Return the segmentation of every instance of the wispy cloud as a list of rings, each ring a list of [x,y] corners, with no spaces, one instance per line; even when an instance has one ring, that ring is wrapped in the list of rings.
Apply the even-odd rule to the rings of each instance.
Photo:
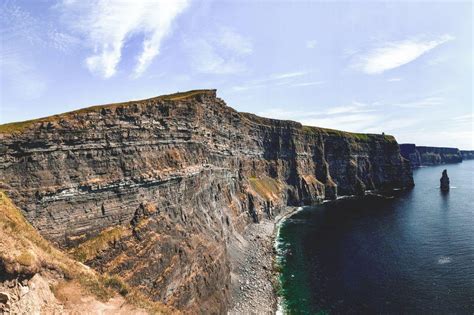
[[[223,47],[236,54],[243,55],[247,55],[253,53],[253,47],[252,43],[249,39],[234,31],[228,28],[224,27],[220,29],[218,40],[219,44]]]
[[[325,113],[328,115],[353,114],[358,113],[364,113],[376,111],[374,109],[369,106],[369,105],[357,102],[354,101],[352,105],[335,107],[328,109]]]
[[[293,78],[303,76],[307,74],[307,72],[301,71],[296,71],[298,72],[293,72],[277,74],[271,75],[269,79],[267,80],[278,80],[282,79]]]
[[[2,43],[4,49],[13,45],[26,44],[33,45],[37,48],[52,48],[64,52],[69,51],[79,44],[79,39],[60,30],[52,24],[45,21],[31,14],[13,1],[6,1],[0,5],[0,36]]]
[[[297,121],[305,125],[332,128],[353,131],[363,131],[364,129],[372,127],[375,123],[381,119],[381,116],[371,105],[354,101],[349,105],[339,106],[330,108],[325,110],[306,111],[300,110],[289,110],[277,108],[257,113],[262,116],[278,119],[288,119]]]
[[[421,40],[411,39],[400,41],[385,42],[370,50],[364,54],[357,56],[356,61],[353,65],[353,67],[367,74],[378,74],[401,66],[410,63],[429,51],[442,44],[454,39],[454,37],[450,35],[445,35],[433,40]]]
[[[314,49],[316,47],[317,43],[317,41],[315,40],[307,40],[305,44],[306,44],[306,48],[310,49]]]
[[[292,84],[291,86],[296,87],[314,86],[321,85],[325,83],[324,81],[314,81],[310,82],[304,82]]]
[[[47,87],[46,81],[44,77],[42,77],[30,63],[22,59],[19,54],[15,53],[10,54],[2,49],[0,56],[0,68],[2,83],[4,87],[8,86],[15,95],[21,99],[28,100],[35,99],[41,96]]]
[[[388,114],[385,106],[381,106],[380,102],[368,103],[364,103],[353,100],[350,104],[346,105],[331,107],[321,110],[292,110],[277,108],[257,113],[262,116],[278,119],[288,119],[297,121],[305,125],[323,127],[336,129],[356,132],[375,133],[387,132],[398,133],[410,127],[417,125],[420,121],[419,117],[414,118],[400,117]]]
[[[62,32],[51,24],[31,14],[20,6],[14,1],[5,1],[0,6],[0,74],[1,88],[11,93],[16,98],[23,100],[30,100],[39,98],[44,93],[47,88],[47,78],[38,69],[36,59],[33,54],[42,49],[52,49],[63,52],[67,52],[78,44],[78,39],[74,37]]]
[[[398,82],[402,80],[401,78],[393,77],[395,78],[390,78],[386,80],[389,82]]]
[[[220,27],[216,33],[203,35],[197,38],[185,38],[184,42],[184,46],[189,55],[193,69],[198,72],[202,73],[217,74],[232,74],[246,71],[247,68],[245,64],[244,57],[252,53],[253,49],[252,41],[248,38],[228,28]]]
[[[131,35],[143,34],[142,50],[137,58],[133,76],[140,76],[148,67],[155,57],[159,55],[162,42],[171,31],[173,22],[189,5],[189,0],[177,0],[173,1],[161,0],[152,1],[144,0],[123,0],[117,1],[103,0],[80,1],[76,0],[64,0],[58,7],[64,15],[63,19],[77,32],[82,35],[85,40],[94,51],[86,60],[86,65],[91,72],[96,73],[105,78],[111,78],[117,71],[117,67],[122,57],[122,50],[126,41]]]
[[[468,122],[470,123],[474,123],[474,114],[472,113],[467,114],[458,116],[452,118],[453,121],[460,123],[464,123]]]
[[[421,108],[435,106],[442,105],[444,102],[444,98],[440,97],[427,97],[418,100],[410,101],[406,102],[394,103],[391,105],[395,106],[407,108]]]
[[[301,82],[297,82],[297,80],[305,77],[310,74],[310,72],[304,71],[292,71],[294,72],[277,73],[269,75],[265,77],[249,81],[244,84],[238,85],[233,87],[233,90],[238,91],[242,91],[251,89],[268,87],[285,85],[294,87],[301,86],[319,85],[324,83],[323,81]]]

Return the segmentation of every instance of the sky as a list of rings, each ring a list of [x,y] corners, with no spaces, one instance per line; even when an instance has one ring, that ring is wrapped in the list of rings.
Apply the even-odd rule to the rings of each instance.
[[[126,0],[1,0],[0,8],[0,123],[37,118],[94,105],[140,99],[192,89],[215,88],[228,105],[238,110],[273,118],[293,120],[309,125],[359,132],[393,134],[400,143],[474,149],[473,86],[473,57],[472,2],[438,1],[268,1]]]

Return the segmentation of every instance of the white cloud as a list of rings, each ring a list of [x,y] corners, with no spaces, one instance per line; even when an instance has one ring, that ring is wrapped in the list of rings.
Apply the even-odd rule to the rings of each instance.
[[[292,84],[291,86],[296,87],[314,86],[321,85],[325,83],[324,81],[314,81],[310,82],[304,82]]]
[[[19,54],[15,52],[9,53],[2,49],[0,53],[0,62],[1,84],[4,87],[9,87],[18,98],[25,100],[30,100],[39,98],[47,88],[46,79],[38,73],[38,71],[28,61],[21,58]]]
[[[63,19],[76,31],[83,36],[89,46],[93,48],[93,54],[86,58],[86,64],[90,71],[98,74],[105,78],[111,78],[117,71],[117,67],[122,57],[122,50],[126,41],[133,35],[141,34],[144,36],[141,52],[137,58],[134,75],[139,76],[146,70],[154,58],[159,55],[162,42],[171,31],[173,22],[179,14],[183,12],[189,5],[189,0],[176,0],[172,1],[162,0],[151,1],[147,0],[104,0],[82,1],[67,0],[57,7],[63,12]]]
[[[351,114],[360,113],[374,112],[374,109],[369,107],[368,105],[356,102],[353,102],[353,105],[334,107],[327,110],[326,113],[328,115]]]
[[[293,72],[277,74],[270,76],[269,80],[275,80],[291,78],[299,77],[308,74],[308,72],[300,71],[296,71],[298,72]]]
[[[382,116],[373,109],[371,105],[353,101],[350,105],[344,106],[332,107],[328,109],[311,111],[299,110],[288,110],[279,108],[275,108],[270,110],[258,113],[261,116],[279,119],[288,119],[297,121],[305,125],[329,128],[351,131],[361,132],[371,127],[382,119]]]
[[[191,51],[191,61],[193,67],[197,72],[215,74],[231,74],[245,71],[246,69],[245,65],[240,61],[232,57],[228,58],[221,56],[216,48],[206,40],[202,39],[195,40],[187,46],[190,53]]]
[[[306,48],[311,49],[315,48],[317,44],[317,41],[315,40],[307,40],[306,43]]]
[[[15,45],[19,46],[24,45],[34,45],[35,49],[39,47],[44,48],[51,48],[66,52],[73,48],[79,44],[79,39],[69,34],[64,33],[51,24],[42,19],[35,17],[12,1],[7,1],[2,4],[0,8],[0,36],[2,40],[3,50],[11,46]]]
[[[243,55],[247,55],[253,52],[252,42],[247,38],[227,28],[222,28],[220,31],[220,35],[218,40],[222,46],[233,52],[237,54]]]
[[[368,74],[378,74],[401,66],[411,62],[427,52],[442,44],[454,39],[455,38],[449,35],[444,35],[436,39],[428,41],[416,40],[409,40],[386,42],[362,55],[359,55],[356,62],[353,66],[357,69]]]
[[[251,40],[236,32],[228,28],[220,27],[216,33],[202,35],[195,38],[185,38],[184,42],[184,46],[190,57],[191,64],[195,71],[202,73],[217,74],[231,74],[243,72],[247,69],[243,58],[253,52],[253,46]]]
[[[427,97],[425,98],[408,102],[396,103],[392,104],[392,105],[400,107],[409,108],[421,108],[433,106],[442,105],[444,102],[444,98],[440,97]]]
[[[469,123],[473,123],[474,125],[474,114],[471,113],[463,115],[454,117],[451,119],[457,123],[464,123],[468,122]]]
[[[350,115],[344,115],[333,117],[309,117],[303,118],[300,122],[305,125],[344,130],[346,131],[361,132],[365,129],[371,126],[379,121],[379,116],[374,114],[352,114]]]
[[[234,85],[233,90],[238,91],[242,91],[250,89],[260,88],[285,85],[290,86],[300,86],[315,85],[322,84],[322,81],[304,82],[299,83],[294,81],[299,78],[307,76],[311,72],[301,71],[292,71],[294,72],[279,73],[271,74],[266,77],[249,81],[244,84],[235,86]]]
[[[401,78],[398,78],[394,77],[396,78],[390,78],[386,80],[389,82],[398,82],[402,80]]]

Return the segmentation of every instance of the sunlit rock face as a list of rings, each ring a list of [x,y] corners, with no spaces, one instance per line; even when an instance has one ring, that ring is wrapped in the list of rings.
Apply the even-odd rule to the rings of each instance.
[[[228,306],[230,275],[228,246],[247,225],[267,217],[272,218],[288,205],[307,205],[344,195],[361,195],[367,190],[381,190],[413,187],[413,179],[409,162],[401,157],[398,144],[392,136],[356,134],[305,126],[296,122],[268,119],[236,111],[217,98],[215,90],[203,90],[127,103],[100,106],[29,122],[0,128],[0,185],[22,209],[27,219],[47,238],[63,247],[74,248],[97,237],[99,233],[123,226],[108,245],[83,258],[84,262],[100,271],[119,274],[130,284],[139,288],[152,298],[191,312],[225,312]]]

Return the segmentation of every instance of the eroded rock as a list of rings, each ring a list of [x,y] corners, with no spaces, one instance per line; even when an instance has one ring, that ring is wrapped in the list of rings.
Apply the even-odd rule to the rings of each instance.
[[[447,174],[447,170],[445,168],[442,173],[442,177],[440,179],[440,189],[443,191],[449,191],[450,187],[450,182],[449,178]]]
[[[194,313],[225,313],[229,308],[230,262],[228,249],[250,223],[273,218],[289,205],[296,206],[316,203],[342,195],[362,195],[367,190],[413,187],[413,180],[409,163],[401,157],[398,144],[392,136],[355,134],[319,128],[303,126],[297,122],[268,119],[236,111],[217,98],[215,90],[205,90],[174,97],[165,97],[89,109],[48,118],[22,126],[20,132],[0,132],[0,177],[6,190],[28,219],[44,237],[66,248],[72,248],[96,237],[106,229],[122,224],[129,232],[121,234],[109,244],[95,249],[93,258],[89,257],[86,263],[101,272],[125,275],[127,282],[152,298]]]

